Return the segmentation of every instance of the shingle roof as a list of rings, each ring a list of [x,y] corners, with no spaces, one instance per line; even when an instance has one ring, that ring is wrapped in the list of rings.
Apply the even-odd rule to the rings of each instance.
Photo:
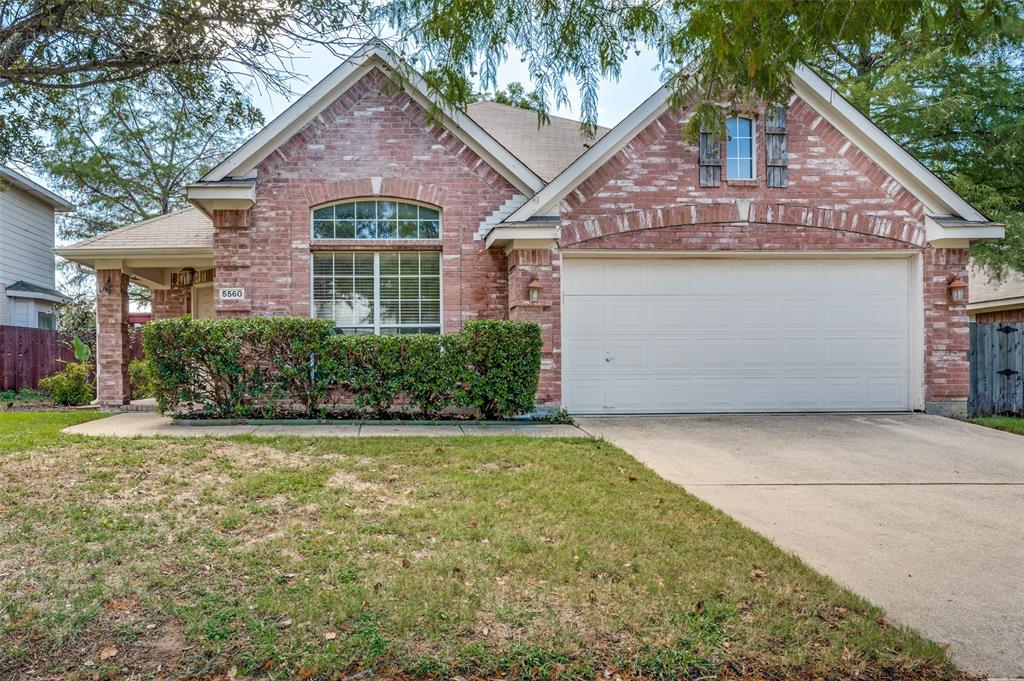
[[[546,182],[551,180],[610,130],[599,126],[593,139],[588,139],[581,133],[579,121],[555,116],[549,116],[550,123],[538,127],[538,117],[534,111],[488,101],[468,105],[466,113],[509,151]]]
[[[54,289],[29,283],[23,280],[19,280],[5,287],[5,291],[9,297],[11,292],[18,293],[40,294],[58,298],[65,300],[69,300],[68,296]],[[16,295],[11,297],[17,297]]]
[[[142,249],[151,249],[156,250],[174,248],[212,249],[214,232],[211,220],[197,208],[190,208],[134,223],[118,229],[95,236],[57,250],[58,254],[73,253],[85,254],[91,251],[108,251]]]

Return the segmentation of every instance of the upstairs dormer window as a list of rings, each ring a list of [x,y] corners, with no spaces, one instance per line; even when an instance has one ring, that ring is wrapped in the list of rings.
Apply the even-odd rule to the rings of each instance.
[[[753,119],[744,117],[732,117],[727,120],[726,167],[726,180],[755,180],[754,170],[755,166],[755,142],[754,135],[755,127]]]
[[[391,200],[368,199],[338,203],[314,209],[312,217],[312,234],[314,239],[440,239],[440,217],[438,209],[416,204]]]

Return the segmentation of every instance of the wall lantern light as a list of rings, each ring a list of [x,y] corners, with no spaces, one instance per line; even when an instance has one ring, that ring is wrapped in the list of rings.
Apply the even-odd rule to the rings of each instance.
[[[179,287],[188,287],[192,286],[194,282],[195,272],[194,268],[185,268],[179,273],[178,280]]]
[[[112,289],[112,278],[109,272],[104,275],[104,282],[102,286],[102,291],[105,295],[109,295]]]
[[[967,294],[968,285],[960,276],[955,275],[949,279],[947,284],[948,296],[951,303],[957,304],[965,302]]]
[[[538,303],[540,298],[540,293],[543,287],[538,278],[534,277],[528,284],[528,297],[530,303]]]

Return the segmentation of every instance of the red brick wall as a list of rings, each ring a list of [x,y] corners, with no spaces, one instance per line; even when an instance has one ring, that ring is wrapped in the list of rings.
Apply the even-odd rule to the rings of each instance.
[[[847,140],[803,101],[796,99],[787,109],[787,143],[789,158],[789,187],[768,189],[764,184],[764,163],[763,108],[756,112],[758,126],[755,181],[727,181],[723,170],[721,187],[703,188],[699,186],[698,149],[686,139],[684,127],[690,113],[664,113],[571,193],[562,204],[562,219],[571,220],[681,204],[710,203],[740,198],[767,204],[787,204],[827,208],[920,223],[924,216],[923,207],[915,198]]]
[[[99,369],[97,392],[100,405],[105,408],[116,408],[130,402],[130,389],[128,377],[129,348],[128,321],[128,288],[129,278],[118,269],[100,269],[96,271],[97,283],[97,324],[98,328],[97,349],[97,361]]]
[[[1010,322],[1024,322],[1024,307],[1019,309],[1007,310],[992,312],[980,313],[975,316],[975,321],[981,323]]]
[[[967,265],[970,253],[965,249],[928,249],[924,250],[925,390],[925,400],[938,411],[950,411],[955,415],[960,415],[958,407],[949,405],[964,400],[969,394],[970,377],[968,356],[969,342],[969,322],[965,302],[953,305],[948,298],[948,281],[953,276],[960,276],[966,283],[968,279]]]
[[[152,291],[152,299],[151,306],[153,319],[165,319],[177,317],[190,313],[191,293],[191,288],[183,288],[179,287],[168,289],[156,289]]]
[[[229,303],[216,300],[217,314],[310,315],[310,225],[312,208],[323,203],[374,195],[375,184],[381,197],[416,200],[440,206],[442,213],[442,239],[423,243],[424,250],[442,249],[443,330],[457,331],[467,319],[507,317],[508,311],[505,256],[500,250],[488,252],[478,234],[480,223],[515,195],[514,188],[449,131],[428,121],[426,111],[403,93],[389,94],[382,75],[375,71],[365,76],[258,167],[257,204],[247,215],[227,212],[215,215],[216,286],[245,286],[248,299]],[[339,250],[368,247],[368,241],[330,241]],[[387,250],[386,242],[377,249]]]
[[[561,331],[560,291],[561,259],[559,249],[552,249],[520,250],[511,251],[508,257],[508,294],[510,319],[536,322],[540,325],[543,341],[541,373],[537,397],[537,404],[558,406],[561,401],[561,359],[560,355]],[[534,278],[541,285],[537,302],[529,301],[529,287]]]

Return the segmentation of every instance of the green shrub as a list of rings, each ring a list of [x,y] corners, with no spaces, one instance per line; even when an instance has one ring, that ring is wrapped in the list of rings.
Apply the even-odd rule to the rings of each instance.
[[[541,338],[536,324],[503,321],[471,322],[462,333],[439,335],[365,336],[336,335],[329,321],[304,318],[240,318],[216,320],[195,320],[185,317],[148,323],[143,329],[143,344],[151,366],[155,397],[162,412],[221,418],[271,417],[302,415],[318,418],[336,410],[341,399],[358,412],[382,419],[398,408],[431,417],[472,406],[487,418],[502,418],[533,410],[539,372]]]
[[[144,359],[135,359],[130,362],[129,367],[129,380],[131,391],[131,395],[133,399],[141,399],[153,397],[154,393],[154,384],[152,374],[152,368],[150,362]]]
[[[48,393],[55,404],[66,406],[76,406],[89,403],[93,398],[94,392],[90,374],[92,368],[90,364],[68,362],[63,369],[50,376],[39,381],[39,388]]]
[[[488,419],[495,419],[507,415],[527,412],[533,409],[539,376],[542,341],[539,328],[536,324],[525,322],[482,320],[467,323],[463,332],[468,350],[468,361],[473,373],[469,389],[469,402]]]
[[[252,318],[218,320],[206,319],[192,319],[187,316],[148,323],[143,328],[143,344],[145,353],[151,362],[155,397],[161,412],[191,411],[198,407],[200,415],[221,418],[242,418],[258,415],[256,403],[263,395],[259,363],[246,352],[253,347],[248,336],[253,330]]]

